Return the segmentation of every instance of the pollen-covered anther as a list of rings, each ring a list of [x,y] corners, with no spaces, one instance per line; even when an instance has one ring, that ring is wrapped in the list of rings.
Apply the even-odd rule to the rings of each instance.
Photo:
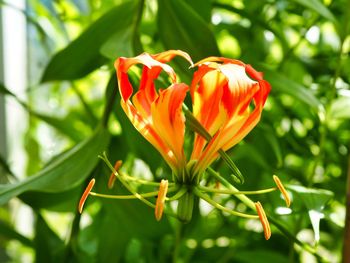
[[[108,183],[108,187],[109,189],[113,188],[116,178],[116,176],[114,172],[112,172],[109,178]],[[115,171],[118,172],[122,164],[122,162],[123,161],[120,160],[116,161],[116,162],[114,166]]]
[[[160,185],[158,195],[156,202],[155,211],[155,217],[157,221],[160,221],[162,217],[164,209],[164,205],[168,188],[168,180],[164,180],[164,178],[160,183]]]
[[[79,213],[81,214],[83,209],[84,204],[92,189],[95,183],[95,179],[93,177],[89,183],[84,192],[81,198],[80,199],[79,203],[78,208]]]
[[[278,188],[282,194],[286,203],[287,207],[290,207],[291,201],[290,197],[288,193],[284,187],[282,183],[278,177],[279,176],[274,175],[273,178]]]
[[[271,236],[271,230],[267,217],[263,208],[260,202],[256,202],[255,205],[259,218],[263,227],[265,239],[268,240]]]

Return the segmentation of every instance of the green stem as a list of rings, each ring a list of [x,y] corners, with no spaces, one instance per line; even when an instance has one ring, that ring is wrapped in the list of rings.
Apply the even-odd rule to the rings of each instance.
[[[119,176],[118,178],[119,180],[127,190],[131,193],[138,199],[144,203],[152,208],[155,208],[155,205],[146,199],[144,198],[133,189],[132,188],[124,179],[124,177],[122,173],[116,171],[112,165],[109,161],[105,152],[104,151],[103,156],[99,156],[107,165],[113,173],[117,173]]]
[[[188,190],[186,187],[182,187],[176,194],[171,197],[166,198],[167,201],[172,201],[177,200],[185,194]]]
[[[102,194],[94,192],[90,192],[89,194],[93,196],[98,197],[110,199],[120,199],[124,200],[129,199],[138,199],[140,198],[134,195],[114,195]],[[153,197],[157,196],[159,192],[157,191],[153,191],[155,192],[151,192],[140,194],[136,194],[144,198]],[[168,192],[172,192],[176,191],[177,188],[170,188],[169,187]]]
[[[212,176],[227,188],[233,191],[237,191],[238,192],[239,190],[233,186],[227,181],[222,177],[221,178],[220,174],[215,171],[211,168],[209,167],[207,170],[210,175]],[[253,210],[256,211],[255,205],[254,202],[245,195],[243,194],[237,194],[239,195],[234,195],[240,200],[247,206]]]
[[[202,186],[197,186],[198,189],[204,191],[214,193],[224,194],[235,195],[241,194],[250,195],[255,195],[269,193],[277,190],[277,187],[265,189],[253,191],[235,191],[228,189],[216,189],[208,187]]]
[[[183,224],[180,222],[176,222],[177,226],[175,229],[175,244],[173,254],[172,261],[173,263],[177,263],[178,261],[178,257],[181,243],[182,237],[182,230]]]
[[[146,185],[155,186],[159,186],[159,183],[157,182],[152,182],[145,180],[133,177],[129,175],[125,174],[123,174],[124,178],[131,181],[134,181],[141,184]],[[169,186],[176,185],[174,183],[170,183],[168,184]]]
[[[257,219],[259,218],[258,215],[252,215],[239,212],[232,210],[221,205],[215,201],[211,199],[208,195],[204,194],[196,187],[195,187],[193,191],[196,195],[204,200],[216,208],[221,210],[224,212],[230,213],[230,214],[241,217],[251,219]]]

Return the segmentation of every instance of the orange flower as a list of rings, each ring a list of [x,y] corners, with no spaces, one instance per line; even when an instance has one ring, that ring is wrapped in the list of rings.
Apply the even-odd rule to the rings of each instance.
[[[210,134],[214,138],[209,142],[196,133],[194,147],[191,159],[198,160],[194,172],[202,173],[219,155],[218,150],[226,151],[242,140],[255,126],[259,122],[262,110],[270,90],[270,86],[268,82],[262,79],[262,74],[256,71],[249,65],[247,65],[240,61],[218,57],[209,57],[195,64],[198,65],[198,71],[195,72],[191,86],[191,93],[193,104],[193,112],[194,116]]]
[[[176,75],[172,68],[165,63],[171,61],[176,55],[181,56],[187,60],[192,64],[191,59],[187,53],[180,51],[172,50],[155,55],[150,55],[145,53],[133,58],[118,58],[115,63],[117,73],[119,88],[122,97],[121,104],[128,117],[135,127],[159,152],[175,173],[180,173],[186,162],[183,149],[185,125],[184,117],[181,110],[184,99],[188,90],[188,86],[181,83],[176,83]],[[143,66],[139,89],[130,101],[133,92],[133,88],[129,80],[127,72],[131,66],[141,63]],[[163,69],[170,77],[173,84],[166,89],[157,91],[155,87],[154,80],[158,77]]]
[[[194,74],[190,89],[193,105],[193,115],[213,138],[208,142],[200,135],[196,133],[191,160],[196,161],[191,163],[191,177],[202,174],[205,170],[219,155],[218,151],[221,149],[225,151],[231,148],[240,141],[253,129],[260,119],[261,113],[271,86],[262,78],[262,74],[240,61],[217,57],[209,57],[197,63],[198,69]],[[189,88],[186,84],[176,82],[176,75],[172,68],[166,64],[175,56],[180,55],[192,64],[191,58],[187,53],[177,50],[172,50],[155,55],[145,53],[133,58],[119,58],[115,63],[118,79],[119,89],[122,97],[121,104],[128,117],[135,127],[160,153],[178,177],[184,174],[187,161],[183,151],[185,124],[185,120],[182,110],[182,104]],[[130,67],[137,64],[143,64],[143,69],[139,89],[132,97],[133,89],[127,74]],[[166,89],[157,91],[154,83],[163,69],[170,77],[173,84]]]

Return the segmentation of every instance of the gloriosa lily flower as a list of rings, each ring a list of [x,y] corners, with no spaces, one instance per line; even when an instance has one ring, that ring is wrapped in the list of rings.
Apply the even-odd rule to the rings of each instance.
[[[235,215],[251,218],[260,218],[264,228],[266,239],[270,237],[270,228],[264,211],[260,202],[254,203],[241,194],[253,194],[270,192],[279,189],[282,193],[289,207],[290,201],[287,192],[278,178],[273,176],[278,187],[258,191],[246,192],[240,192],[209,167],[218,158],[221,152],[225,152],[241,141],[259,122],[263,108],[270,90],[270,84],[264,80],[262,74],[256,71],[250,66],[238,60],[216,57],[209,57],[194,64],[188,54],[179,50],[172,50],[150,56],[147,52],[132,58],[119,57],[115,62],[121,99],[121,106],[134,126],[158,151],[173,171],[173,182],[169,184],[167,180],[155,184],[159,186],[159,191],[145,194],[137,194],[128,183],[128,180],[139,181],[134,178],[119,171],[121,161],[113,168],[106,156],[102,156],[112,171],[111,182],[117,177],[127,189],[133,194],[130,198],[137,198],[155,209],[156,220],[161,220],[165,201],[178,200],[177,217],[184,222],[191,219],[195,194],[217,208]],[[192,111],[190,115],[195,121],[194,125],[205,131],[207,137],[202,134],[196,133],[194,139],[192,153],[189,158],[184,155],[185,123],[192,121],[185,118],[184,109],[189,113],[183,102],[188,92],[192,100]],[[214,201],[205,192],[211,192],[237,195],[247,206],[256,211],[259,215],[249,215],[227,209]],[[188,61],[192,68],[198,67],[189,86],[179,82],[173,68],[166,64],[178,55]],[[128,72],[132,66],[142,64],[141,78],[137,91],[130,82]],[[215,189],[199,185],[206,171],[227,189]],[[170,86],[164,89],[156,89],[155,82],[163,70],[168,75],[171,82]],[[84,194],[81,202],[80,210],[88,194],[105,197],[105,195],[91,192],[92,184]],[[156,206],[145,198],[158,195]],[[177,191],[171,198],[166,197],[167,193]],[[142,179],[139,183],[146,183]],[[147,184],[152,185],[152,181]]]
[[[119,58],[115,63],[121,97],[121,104],[125,112],[135,127],[160,153],[175,173],[176,180],[183,183],[192,181],[196,176],[200,176],[206,169],[219,155],[219,149],[226,151],[242,140],[260,120],[262,110],[271,87],[262,77],[261,73],[256,72],[250,65],[246,65],[241,61],[217,57],[209,57],[197,63],[198,69],[194,74],[190,89],[186,84],[176,82],[177,78],[172,68],[166,64],[177,55],[182,57],[189,61],[192,66],[192,61],[187,53],[180,51],[168,51],[153,56],[144,53],[134,58]],[[182,110],[182,106],[188,90],[190,91],[193,103],[193,115],[213,138],[209,143],[200,135],[196,133],[192,154],[189,162],[186,161],[183,148],[185,129],[185,119]],[[129,68],[137,64],[143,64],[141,79],[138,91],[132,97],[133,89],[127,74]],[[173,83],[167,88],[157,92],[154,82],[163,69],[169,75]],[[191,163],[191,171],[186,170],[186,164]],[[251,109],[251,102],[254,102],[254,109]]]

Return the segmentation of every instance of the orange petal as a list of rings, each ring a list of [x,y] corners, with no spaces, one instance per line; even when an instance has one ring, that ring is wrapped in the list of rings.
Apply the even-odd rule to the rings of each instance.
[[[200,154],[195,171],[200,173],[218,157],[218,151],[221,149],[225,151],[231,148],[245,137],[256,125],[259,121],[263,107],[270,89],[270,85],[265,81],[261,79],[262,75],[254,71],[251,66],[247,66],[238,61],[220,58],[212,58],[204,62],[213,61],[221,61],[225,63],[216,65],[214,70],[220,72],[221,76],[226,80],[227,84],[222,86],[214,83],[209,83],[208,86],[202,85],[202,87],[211,90],[222,89],[222,95],[218,102],[219,106],[215,114],[222,117],[224,112],[227,116],[225,120],[221,117],[222,121],[219,126],[212,139],[201,153],[196,152],[197,157]],[[202,107],[203,115],[207,114],[210,115],[212,108]],[[203,75],[199,81],[205,81],[205,77],[211,72],[207,70]],[[247,74],[247,70],[254,78],[258,78],[257,81],[251,79]],[[252,103],[255,105],[253,110],[249,107]],[[214,97],[210,97],[209,100],[219,100]],[[212,127],[208,126],[204,126],[207,130]],[[204,65],[204,67],[212,67],[212,65]],[[203,66],[199,66],[198,73]]]
[[[201,65],[195,74],[191,86],[191,93],[193,104],[193,114],[194,116],[208,132],[210,135],[214,135],[223,124],[227,117],[226,111],[222,108],[223,106],[221,102],[223,94],[224,86],[228,83],[223,74],[216,70],[206,65]],[[194,146],[191,159],[198,159],[203,149],[206,144],[206,140],[196,133],[195,137]]]
[[[146,53],[140,55],[132,58],[127,58],[121,57],[116,60],[115,65],[117,72],[119,90],[122,98],[121,102],[122,106],[128,117],[138,131],[158,150],[169,165],[173,168],[178,164],[175,156],[180,159],[182,158],[181,154],[178,148],[182,147],[182,143],[174,145],[174,139],[169,142],[169,129],[165,132],[160,132],[159,125],[153,119],[152,107],[158,100],[159,96],[155,88],[154,82],[158,77],[163,69],[175,83],[176,79],[176,75],[172,68],[164,62],[168,62],[176,56],[182,56],[192,64],[191,59],[187,53],[177,50],[172,50],[154,55],[150,55]],[[137,64],[142,64],[143,68],[140,82],[139,89],[133,97],[131,103],[131,99],[133,92],[133,88],[131,84],[127,73],[130,67]],[[176,128],[183,128],[180,122],[181,118],[176,116],[181,115],[178,110],[175,110],[170,117],[168,116],[169,121],[165,125],[168,129],[172,124]],[[176,140],[181,142],[183,129],[179,129],[175,137],[181,137]],[[168,106],[174,108],[174,105],[177,105],[178,96],[173,96],[177,103],[168,102]],[[163,105],[160,110],[166,109],[166,105]],[[164,115],[160,118],[163,122]]]
[[[95,183],[95,179],[93,177],[89,183],[84,192],[79,202],[78,206],[78,210],[81,215],[83,208],[83,207],[87,198],[89,195]]]
[[[155,211],[155,216],[157,221],[160,221],[162,217],[164,209],[164,205],[168,188],[168,180],[162,180],[160,183],[160,185],[158,195],[156,202]]]
[[[183,166],[186,162],[183,149],[185,128],[185,121],[184,116],[182,112],[182,104],[185,98],[188,86],[184,84],[174,84],[165,90],[160,91],[159,97],[157,99],[152,105],[152,117],[153,125],[156,131],[175,156],[178,165]]]
[[[129,101],[125,103],[122,102],[121,105],[124,111],[134,126],[143,136],[146,139],[155,147],[172,169],[176,169],[176,160],[174,155],[154,128],[154,127],[150,121],[144,118],[140,115],[135,107]]]
[[[222,57],[218,57],[212,56],[201,60],[193,65],[193,67],[198,66],[205,64],[209,64],[213,62],[229,63],[234,64],[240,65],[244,66],[245,64],[242,62],[238,60],[232,59]]]
[[[284,187],[282,183],[279,178],[275,175],[273,175],[273,178],[278,188],[282,194],[285,200],[287,207],[290,207],[291,203],[291,201],[290,197],[288,193]]]
[[[270,239],[271,235],[271,231],[269,223],[267,217],[263,208],[260,202],[256,202],[255,205],[259,218],[263,227],[265,239],[267,240]]]

